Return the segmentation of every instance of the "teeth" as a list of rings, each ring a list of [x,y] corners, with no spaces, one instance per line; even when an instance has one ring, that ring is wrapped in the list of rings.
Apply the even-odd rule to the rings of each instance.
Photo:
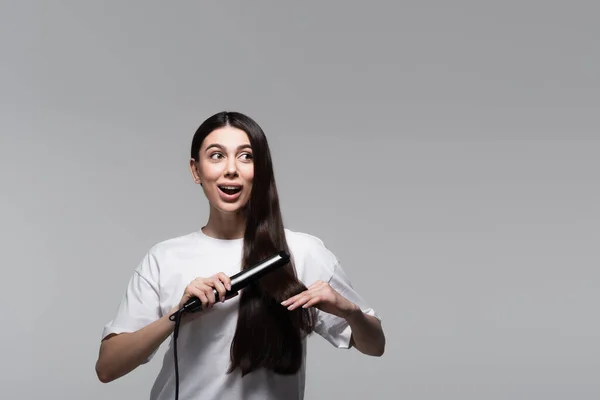
[[[224,189],[228,189],[232,190],[239,189],[239,187],[235,186],[220,186]]]

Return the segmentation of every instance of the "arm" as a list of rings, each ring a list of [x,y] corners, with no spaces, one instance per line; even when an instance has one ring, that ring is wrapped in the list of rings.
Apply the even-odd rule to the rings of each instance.
[[[348,322],[352,332],[350,344],[356,348],[356,349],[365,354],[379,357],[383,355],[385,348],[386,341],[380,321],[376,318],[363,312],[358,308],[344,319]]]
[[[186,287],[179,304],[164,315],[159,317],[156,311],[158,300],[148,280],[142,278],[140,274],[135,274],[130,282],[127,294],[121,304],[116,326],[127,326],[130,331],[116,334],[112,332],[102,341],[97,362],[95,367],[98,378],[102,383],[107,383],[117,379],[127,374],[145,362],[174,331],[175,323],[168,318],[183,306],[187,300],[194,296],[201,300],[203,308],[209,308],[213,306],[216,300],[213,291],[215,287],[221,299],[225,299],[226,289],[231,289],[229,277],[221,272],[208,278],[197,278]],[[194,320],[201,317],[202,313],[192,315],[186,313],[181,317],[180,328]],[[153,308],[148,304],[154,304]]]
[[[95,366],[96,374],[101,382],[107,383],[117,379],[129,373],[147,360],[150,355],[168,338],[173,331],[175,324],[167,318],[172,314],[170,313],[134,332],[129,332],[109,335],[102,342],[100,347],[98,359]]]
[[[356,349],[365,354],[375,356],[379,356],[383,355],[385,348],[385,338],[382,327],[378,319],[363,312],[358,305],[354,304],[334,289],[328,283],[321,281],[317,281],[305,291],[284,301],[281,304],[291,310],[301,306],[304,308],[314,306],[327,313],[332,314],[345,319],[348,323],[352,332],[350,342]]]

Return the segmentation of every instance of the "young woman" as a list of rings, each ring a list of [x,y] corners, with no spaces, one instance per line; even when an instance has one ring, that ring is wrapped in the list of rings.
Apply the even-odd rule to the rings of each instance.
[[[234,112],[221,112],[207,119],[197,130],[192,140],[190,168],[195,184],[200,184],[211,208],[207,223],[195,232],[161,242],[151,248],[134,271],[115,316],[104,328],[96,368],[100,381],[109,382],[123,376],[151,359],[162,342],[173,333],[174,323],[168,318],[193,296],[201,300],[204,311],[183,314],[177,341],[180,398],[209,400],[302,399],[304,395],[306,337],[314,331],[338,348],[354,348],[367,355],[380,356],[384,353],[385,339],[379,318],[353,288],[334,254],[315,236],[284,228],[267,140],[260,126],[250,117]],[[282,250],[291,254],[290,262],[245,288],[235,297],[219,302],[215,301],[213,287],[222,299],[230,284],[229,277]],[[151,390],[151,400],[173,399],[176,387],[173,347],[169,347],[164,357],[162,368]]]

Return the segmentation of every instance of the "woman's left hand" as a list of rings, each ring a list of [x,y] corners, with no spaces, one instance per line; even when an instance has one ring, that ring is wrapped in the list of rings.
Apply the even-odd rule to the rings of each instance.
[[[349,301],[335,290],[327,283],[319,280],[312,285],[306,290],[284,301],[281,304],[291,310],[301,306],[304,308],[314,306],[323,311],[345,319],[360,309],[357,305]]]

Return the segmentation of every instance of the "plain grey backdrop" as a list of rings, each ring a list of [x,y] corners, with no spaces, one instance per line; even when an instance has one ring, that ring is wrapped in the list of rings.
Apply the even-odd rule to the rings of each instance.
[[[198,229],[207,219],[207,202],[187,171],[189,146],[196,127],[208,116],[225,109],[246,112],[263,126],[271,144],[286,226],[318,236],[337,254],[356,288],[383,317],[388,343],[382,359],[334,349],[317,336],[309,341],[307,399],[598,399],[600,395],[600,347],[598,242],[600,238],[600,100],[599,7],[592,1],[417,2],[273,1],[153,2],[2,1],[0,8],[1,194],[2,257],[1,399],[146,399],[163,355],[112,384],[100,384],[93,372],[103,325],[113,317],[131,273],[149,247],[159,241]]]

